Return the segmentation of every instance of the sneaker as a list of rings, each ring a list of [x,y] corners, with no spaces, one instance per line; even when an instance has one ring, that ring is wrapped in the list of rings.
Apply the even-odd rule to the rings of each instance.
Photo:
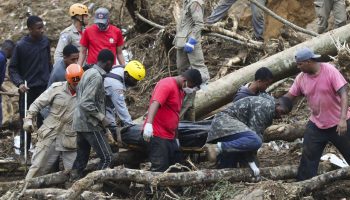
[[[207,160],[208,158],[209,162],[215,162],[217,161],[217,157],[219,154],[219,147],[218,149],[217,144],[206,144],[205,147],[207,155]]]

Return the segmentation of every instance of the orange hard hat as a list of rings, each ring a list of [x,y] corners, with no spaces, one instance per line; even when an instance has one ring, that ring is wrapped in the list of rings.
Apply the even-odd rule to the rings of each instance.
[[[76,64],[70,64],[66,69],[66,75],[65,75],[67,82],[73,85],[77,85],[81,79],[84,72],[83,68],[80,65]]]

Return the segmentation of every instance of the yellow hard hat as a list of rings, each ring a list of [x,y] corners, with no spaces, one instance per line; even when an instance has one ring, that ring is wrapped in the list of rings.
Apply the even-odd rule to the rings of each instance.
[[[135,79],[139,81],[143,79],[144,79],[145,75],[146,75],[146,71],[144,65],[140,63],[140,62],[136,60],[132,60],[125,66],[124,71],[128,72],[129,75]]]
[[[79,3],[78,3],[71,5],[69,11],[70,16],[72,16],[72,17],[76,15],[88,15],[89,13],[88,14],[88,10],[87,6],[84,5]]]

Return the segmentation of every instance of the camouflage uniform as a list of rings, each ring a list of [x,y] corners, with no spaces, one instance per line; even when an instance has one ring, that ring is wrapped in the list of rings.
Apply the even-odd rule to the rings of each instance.
[[[259,135],[261,138],[263,132],[267,126],[271,125],[275,112],[275,103],[274,99],[269,95],[265,94],[263,95],[246,97],[237,101],[233,103],[231,107],[217,114],[213,120],[208,136],[207,142],[211,142],[224,137],[236,134],[241,132],[252,131]]]
[[[271,124],[275,111],[275,103],[273,98],[269,95],[265,94],[261,94],[260,96],[249,96],[241,99],[233,103],[232,106],[216,115],[211,125],[207,141],[213,143],[217,142],[221,152],[218,157],[218,168],[236,167],[237,163],[256,162],[256,151],[262,146],[262,134],[265,128]]]
[[[76,98],[69,90],[67,82],[56,82],[37,98],[30,106],[28,112],[27,117],[32,118],[37,115],[41,109],[49,105],[51,108],[48,116],[44,121],[42,126],[37,131],[38,136],[38,141],[35,146],[34,152],[32,158],[32,164],[27,174],[26,179],[29,179],[33,177],[43,175],[48,173],[52,166],[61,154],[65,169],[71,169],[76,156],[76,133],[72,129],[72,117],[76,102]]]
[[[61,59],[63,58],[63,50],[66,45],[71,44],[75,46],[79,49],[80,47],[80,41],[81,35],[74,25],[72,23],[72,25],[63,30],[60,34],[60,37],[55,50],[54,57],[54,61],[55,63]]]

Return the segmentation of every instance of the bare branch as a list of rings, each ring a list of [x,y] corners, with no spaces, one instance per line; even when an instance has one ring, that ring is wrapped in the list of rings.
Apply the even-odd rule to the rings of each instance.
[[[313,36],[317,36],[320,35],[312,31],[305,29],[294,24],[279,16],[275,13],[266,7],[262,5],[255,0],[250,0],[250,2],[254,4],[261,9],[270,15],[277,20],[286,25],[289,26],[294,29],[300,32]]]

